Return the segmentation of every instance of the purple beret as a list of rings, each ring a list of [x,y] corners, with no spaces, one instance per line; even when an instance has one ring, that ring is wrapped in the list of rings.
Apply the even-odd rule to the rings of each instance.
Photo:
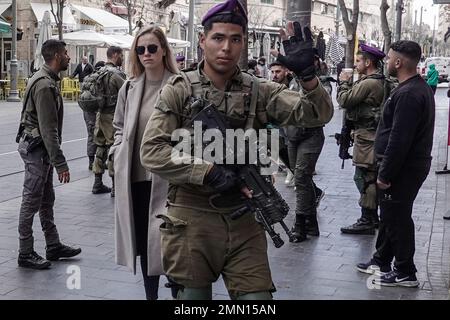
[[[362,52],[366,52],[374,56],[375,58],[382,59],[385,57],[385,53],[377,48],[369,46],[370,45],[361,44],[359,47]]]
[[[185,57],[182,55],[177,55],[176,58],[177,63],[178,62],[185,61]]]
[[[247,23],[248,21],[247,13],[246,11],[242,5],[239,0],[227,0],[227,1],[217,4],[207,11],[202,20],[202,25],[204,26],[207,20],[213,17],[214,16],[224,14],[231,14],[229,13],[240,15],[244,18]]]

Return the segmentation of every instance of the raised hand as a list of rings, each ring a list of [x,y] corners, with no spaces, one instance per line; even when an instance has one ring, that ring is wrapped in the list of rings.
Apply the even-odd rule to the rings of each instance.
[[[311,30],[307,27],[303,28],[303,34],[301,26],[298,22],[289,22],[287,26],[287,30],[280,30],[280,34],[286,56],[279,54],[277,60],[284,65],[298,76],[301,81],[311,81],[315,76],[313,42]]]

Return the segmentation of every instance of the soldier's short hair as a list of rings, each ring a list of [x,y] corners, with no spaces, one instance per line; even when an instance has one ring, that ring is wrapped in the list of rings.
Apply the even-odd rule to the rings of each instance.
[[[246,31],[247,24],[244,17],[240,15],[233,14],[229,14],[217,15],[210,18],[206,21],[205,20],[204,29],[205,36],[212,29],[213,25],[213,23],[230,23],[238,25],[242,27],[244,34]]]
[[[361,55],[366,60],[370,60],[375,68],[380,68],[381,66],[380,58],[375,57],[374,55],[365,51],[358,50],[357,55]]]
[[[41,53],[44,59],[45,63],[50,63],[55,57],[55,53],[60,53],[65,50],[66,44],[64,41],[60,40],[53,39],[49,39],[43,43],[41,50]]]
[[[284,65],[280,62],[276,60],[277,61],[272,62],[269,66],[269,70],[270,69],[275,66],[280,66],[287,69],[285,65]]]
[[[418,43],[408,40],[402,40],[394,42],[390,46],[390,48],[394,51],[398,52],[404,56],[405,56],[417,64],[420,60],[422,54],[421,49],[421,48]]]
[[[112,59],[114,55],[114,54],[118,53],[116,54],[121,54],[123,51],[123,49],[119,47],[115,46],[112,46],[108,48],[107,53],[107,57],[108,59]]]

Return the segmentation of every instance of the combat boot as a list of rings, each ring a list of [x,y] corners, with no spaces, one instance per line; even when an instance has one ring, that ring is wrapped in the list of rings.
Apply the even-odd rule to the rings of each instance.
[[[357,222],[349,226],[341,228],[341,232],[345,234],[355,234],[370,235],[374,235],[375,233],[375,228],[371,214],[370,209],[363,208],[361,209],[362,213],[361,218],[357,220]]]
[[[51,262],[45,259],[38,254],[34,251],[32,251],[32,252],[28,254],[24,254],[20,253],[18,257],[18,264],[20,267],[36,269],[40,270],[44,269],[48,269],[51,265]]]
[[[93,156],[89,156],[89,165],[88,167],[89,171],[92,171],[94,161],[95,157]]]
[[[92,191],[93,194],[97,194],[110,193],[111,191],[111,189],[103,184],[102,179],[102,174],[95,174],[95,179]]]
[[[112,178],[112,183],[111,192],[111,196],[112,198],[115,197],[115,180],[113,176]]]
[[[304,215],[296,215],[296,220],[294,225],[291,230],[293,237],[288,241],[295,243],[302,242],[306,240],[307,240],[306,224],[305,217]]]
[[[318,223],[316,214],[314,214],[312,215],[306,216],[305,222],[306,224],[306,231],[307,235],[314,236],[318,236],[320,235]]]

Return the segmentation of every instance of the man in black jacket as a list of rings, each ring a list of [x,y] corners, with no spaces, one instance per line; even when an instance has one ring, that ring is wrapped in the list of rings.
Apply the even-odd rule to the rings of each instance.
[[[83,111],[83,115],[85,122],[87,130],[88,135],[87,144],[87,153],[89,160],[89,170],[92,170],[92,166],[94,161],[96,150],[96,145],[93,141],[96,117],[96,112],[91,112]],[[79,79],[80,84],[83,82],[84,78],[93,73],[94,69],[92,65],[88,63],[88,58],[85,56],[82,57],[82,62],[77,66],[75,70],[71,76],[73,79],[77,74]]]
[[[387,286],[417,287],[419,283],[416,277],[416,270],[413,259],[415,250],[414,223],[412,219],[412,207],[419,190],[430,170],[435,116],[435,104],[432,90],[416,72],[416,68],[421,56],[421,50],[419,45],[412,41],[399,41],[392,44],[388,56],[388,71],[390,75],[398,78],[400,84],[392,93],[385,104],[383,114],[378,127],[375,142],[375,152],[379,165],[377,184],[380,192],[380,228],[376,244],[376,251],[371,260],[367,263],[358,264],[357,269],[362,272],[381,275],[372,283]],[[391,272],[391,262],[395,258],[394,267]]]
[[[78,64],[76,68],[71,76],[71,78],[73,78],[78,75],[78,76],[80,83],[83,82],[84,78],[93,72],[94,70],[92,66],[88,61],[88,58],[85,56],[82,57],[82,62]]]

